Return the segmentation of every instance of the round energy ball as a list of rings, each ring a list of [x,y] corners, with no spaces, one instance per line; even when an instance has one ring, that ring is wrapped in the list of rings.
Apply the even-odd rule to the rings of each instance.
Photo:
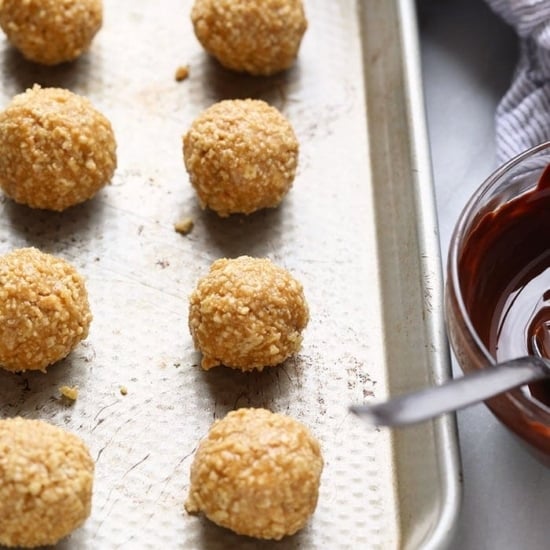
[[[67,356],[79,342],[87,337],[92,317],[89,306],[84,280],[70,264],[64,260],[42,252],[34,248],[24,248],[15,250],[0,257],[0,367],[10,371],[40,370],[45,371],[48,366]]]
[[[196,348],[202,352],[201,366],[206,370],[219,365],[247,371],[277,365],[299,350],[302,340],[301,333],[308,323],[309,313],[302,286],[288,271],[273,264],[270,260],[242,256],[235,259],[219,259],[213,263],[208,274],[200,280],[190,297],[189,320],[190,331]]]
[[[239,534],[264,539],[278,540],[287,535],[292,535],[303,527],[316,508],[323,461],[319,443],[305,426],[290,417],[273,413],[264,409],[240,409],[231,412],[224,418],[215,422],[197,450],[191,468],[191,487],[185,507],[189,513],[203,512],[210,520]]]
[[[279,111],[260,100],[225,100],[215,104],[202,113],[193,123],[183,138],[183,150],[185,165],[202,207],[208,207],[224,217],[234,213],[248,214],[260,209],[277,206],[292,186],[297,168],[299,145],[291,125]]]
[[[0,420],[0,546],[31,548],[54,544],[80,526],[90,514],[94,471],[94,463],[86,446],[79,437],[43,421],[18,418]]]
[[[197,38],[206,51],[213,56],[224,66],[230,69],[255,75],[270,75],[290,67],[297,56],[301,41],[307,27],[307,22],[301,0],[196,0],[192,9],[191,18]]]
[[[93,107],[90,101],[67,90],[55,88],[42,88],[36,86],[16,96],[0,115],[0,186],[8,196],[17,202],[31,207],[60,211],[91,198],[110,181],[116,166],[116,141],[109,121]]]
[[[95,35],[102,25],[102,0],[1,0],[0,5],[0,26],[6,34],[9,42],[29,60],[47,65],[54,65],[75,59],[88,49]]]

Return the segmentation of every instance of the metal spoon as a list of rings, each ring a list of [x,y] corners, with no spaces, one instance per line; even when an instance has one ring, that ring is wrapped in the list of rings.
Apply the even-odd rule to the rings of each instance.
[[[523,385],[545,379],[550,377],[550,362],[540,357],[530,356],[512,360],[488,367],[452,380],[440,385],[402,395],[377,404],[351,406],[350,410],[374,426],[403,426],[418,423],[448,412],[455,411],[480,402],[496,395]]]

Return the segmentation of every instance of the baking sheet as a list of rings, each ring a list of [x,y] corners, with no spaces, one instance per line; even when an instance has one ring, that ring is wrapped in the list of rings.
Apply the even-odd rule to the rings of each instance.
[[[189,19],[191,1],[105,0],[105,22],[89,53],[75,64],[47,69],[30,64],[1,42],[1,105],[33,83],[65,87],[87,96],[112,121],[118,142],[118,170],[111,185],[88,203],[59,214],[31,210],[0,197],[0,253],[21,246],[35,246],[68,259],[86,276],[94,318],[88,340],[45,375],[0,373],[0,415],[47,419],[79,434],[88,443],[97,464],[92,516],[80,530],[58,545],[58,549],[125,548],[394,548],[441,544],[452,527],[456,506],[456,446],[451,418],[408,432],[369,431],[347,412],[347,404],[386,396],[391,392],[446,376],[447,370],[438,295],[440,288],[429,182],[421,125],[422,109],[416,77],[412,2],[382,0],[305,2],[309,25],[295,68],[267,79],[231,74],[206,56],[194,37]],[[183,510],[193,452],[213,420],[240,406],[262,406],[294,416],[309,426],[322,442],[325,464],[318,509],[304,531],[277,544],[239,537]],[[280,367],[246,375],[222,367],[203,373],[187,329],[187,296],[214,259],[244,254],[266,256],[290,270],[304,285],[311,316],[301,353]],[[283,111],[292,123],[301,144],[300,165],[293,190],[279,209],[225,219],[199,209],[183,166],[180,137],[202,110],[220,99],[239,97],[263,98]],[[73,406],[58,398],[60,385],[79,385],[81,395]],[[194,231],[185,237],[174,232],[173,223],[186,215],[195,219]],[[192,74],[185,82],[175,83],[174,71],[188,63]]]

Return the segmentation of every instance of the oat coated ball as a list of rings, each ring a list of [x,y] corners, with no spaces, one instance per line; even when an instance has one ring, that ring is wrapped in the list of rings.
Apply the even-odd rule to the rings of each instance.
[[[54,544],[80,526],[90,514],[94,471],[94,463],[86,446],[79,437],[43,421],[18,418],[0,420],[0,546],[31,548]]]
[[[199,280],[196,288],[190,297],[189,318],[190,331],[196,348],[202,352],[201,366],[206,370],[218,365],[248,371],[278,365],[300,349],[302,340],[301,334],[309,319],[308,308],[301,284],[286,270],[273,264],[270,260],[242,256],[235,259],[219,259],[213,263],[208,274]]]
[[[307,22],[301,0],[195,0],[191,15],[195,33],[199,41],[206,51],[214,57],[224,66],[230,69],[255,75],[270,75],[290,67],[297,56],[301,41],[307,27]]]
[[[53,65],[76,59],[89,48],[93,38],[102,25],[102,0],[1,0],[0,5],[0,26],[6,34],[9,42],[29,60],[46,65]]]
[[[305,426],[292,418],[263,409],[237,409],[213,424],[206,438],[202,440],[197,450],[191,467],[189,496],[184,506],[189,513],[203,512],[210,520],[239,534],[264,539],[278,540],[287,535],[292,535],[304,526],[316,508],[323,462],[319,443]]]
[[[64,89],[52,88],[42,88],[36,86],[16,96],[0,115],[0,186],[7,195],[17,202],[36,208],[60,211],[89,199],[111,180],[116,166],[116,142],[110,122],[92,106],[89,100]]]
[[[41,370],[45,371],[48,366],[66,357],[80,341],[86,338],[92,318],[84,281],[72,265],[64,260],[42,252],[34,248],[25,248],[15,250],[0,257],[0,366],[9,371]]]
[[[292,186],[298,162],[299,145],[291,125],[279,111],[260,100],[225,100],[215,104],[202,113],[193,123],[183,138],[183,150],[185,165],[202,207],[208,207],[224,217],[234,213],[249,214],[259,209],[277,206]]]

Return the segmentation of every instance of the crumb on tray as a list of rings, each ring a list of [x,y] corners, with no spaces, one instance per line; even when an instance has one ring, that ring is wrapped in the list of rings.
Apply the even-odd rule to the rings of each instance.
[[[119,390],[121,395],[126,396],[128,393],[127,387],[125,386],[120,386]]]
[[[194,226],[193,218],[188,217],[178,220],[174,225],[175,231],[183,235],[189,234],[192,230]]]
[[[72,387],[64,385],[59,388],[59,391],[62,396],[72,401],[76,401],[78,397],[79,393],[79,390],[77,386],[72,386]]]
[[[180,66],[176,69],[175,76],[175,80],[179,82],[180,82],[188,78],[189,74],[189,67],[190,66],[186,65],[184,66]]]

